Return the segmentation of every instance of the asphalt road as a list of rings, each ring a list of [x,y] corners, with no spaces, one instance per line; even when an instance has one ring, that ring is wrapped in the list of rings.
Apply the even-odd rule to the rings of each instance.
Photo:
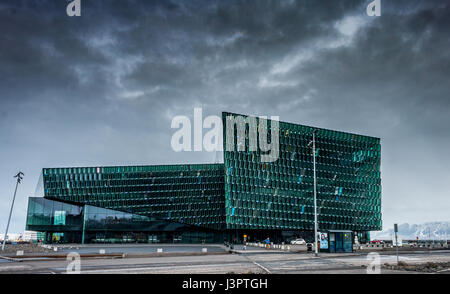
[[[81,274],[119,274],[123,273],[132,274],[187,274],[210,273],[224,274],[229,273],[264,273],[277,274],[292,273],[296,274],[311,273],[329,273],[333,274],[350,273],[367,273],[365,268],[371,261],[367,259],[367,254],[322,254],[317,258],[310,254],[305,253],[255,252],[246,254],[233,254],[186,256],[141,257],[86,259],[81,259]],[[10,273],[65,274],[70,261],[49,259],[50,260],[40,260],[17,262],[1,260],[0,265],[0,273],[5,274]],[[426,251],[406,253],[401,254],[400,260],[409,263],[442,262],[450,262],[450,250],[444,251]],[[380,254],[380,264],[393,264],[397,261],[395,254],[389,253]],[[385,270],[381,269],[381,273],[412,273],[410,272]],[[450,269],[441,273],[450,273]]]

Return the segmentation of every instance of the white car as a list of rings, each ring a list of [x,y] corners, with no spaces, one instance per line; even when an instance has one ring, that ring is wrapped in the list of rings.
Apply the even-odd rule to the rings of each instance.
[[[293,240],[289,243],[292,245],[306,245],[306,241],[305,240],[301,238],[298,238]]]

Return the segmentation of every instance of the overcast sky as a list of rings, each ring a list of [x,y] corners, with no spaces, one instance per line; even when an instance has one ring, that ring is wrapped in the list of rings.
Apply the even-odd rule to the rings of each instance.
[[[280,120],[380,137],[382,146],[382,199],[384,228],[396,222],[420,223],[430,221],[450,221],[450,80],[450,1],[382,1],[381,17],[368,17],[365,10],[370,1],[230,1],[123,1],[82,0],[82,17],[66,16],[67,1],[0,0],[0,232],[4,231],[15,186],[13,175],[20,170],[26,174],[19,188],[10,232],[24,231],[28,196],[33,195],[42,167],[125,165],[213,162],[216,154],[203,152],[175,153],[170,147],[172,117],[176,115],[193,116],[194,107],[202,107],[205,115],[220,115],[222,111],[261,115],[279,115]]]

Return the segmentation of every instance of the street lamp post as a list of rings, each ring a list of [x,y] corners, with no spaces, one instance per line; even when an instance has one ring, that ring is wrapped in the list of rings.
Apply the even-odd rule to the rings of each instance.
[[[318,231],[317,211],[317,186],[316,167],[316,154],[315,141],[315,137],[316,131],[314,131],[313,134],[313,159],[314,187],[314,219],[315,225],[314,223],[315,231],[314,229],[315,237],[315,255],[317,258],[318,254],[318,235],[317,237]]]
[[[399,262],[398,249],[398,239],[397,235],[398,231],[398,225],[396,224],[394,224],[395,241],[396,246],[396,250],[397,264],[397,266]]]
[[[317,130],[313,130],[313,138],[312,142],[309,143],[308,146],[312,143],[313,166],[314,187],[314,230],[315,250],[315,255],[317,258],[318,254],[318,237],[317,235],[318,231],[317,210],[317,187],[316,166],[316,152],[315,141],[315,137]]]
[[[5,233],[3,242],[2,247],[2,251],[4,251],[7,237],[10,221],[12,213],[16,195],[18,184],[22,182],[21,181],[24,175],[22,172],[20,172],[14,176],[17,180],[15,190],[11,207]]]

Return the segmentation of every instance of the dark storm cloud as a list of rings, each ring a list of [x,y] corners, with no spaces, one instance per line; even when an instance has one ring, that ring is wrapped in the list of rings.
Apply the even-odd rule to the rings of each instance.
[[[215,155],[205,153],[177,154],[170,150],[170,119],[176,115],[192,115],[194,106],[203,106],[205,115],[229,111],[266,115],[279,115],[282,120],[361,133],[381,137],[383,148],[383,208],[385,223],[447,220],[450,203],[446,198],[450,191],[444,184],[450,175],[448,150],[450,146],[448,131],[450,105],[448,79],[450,68],[449,44],[450,6],[448,1],[382,1],[382,16],[373,18],[364,14],[368,1],[96,1],[82,0],[82,17],[67,17],[65,11],[66,1],[14,1],[0,3],[0,147],[2,199],[1,216],[6,215],[11,187],[11,176],[19,169],[25,169],[26,174],[16,222],[23,225],[26,198],[34,189],[40,168],[54,166],[210,162]],[[23,229],[17,224],[15,231]]]

